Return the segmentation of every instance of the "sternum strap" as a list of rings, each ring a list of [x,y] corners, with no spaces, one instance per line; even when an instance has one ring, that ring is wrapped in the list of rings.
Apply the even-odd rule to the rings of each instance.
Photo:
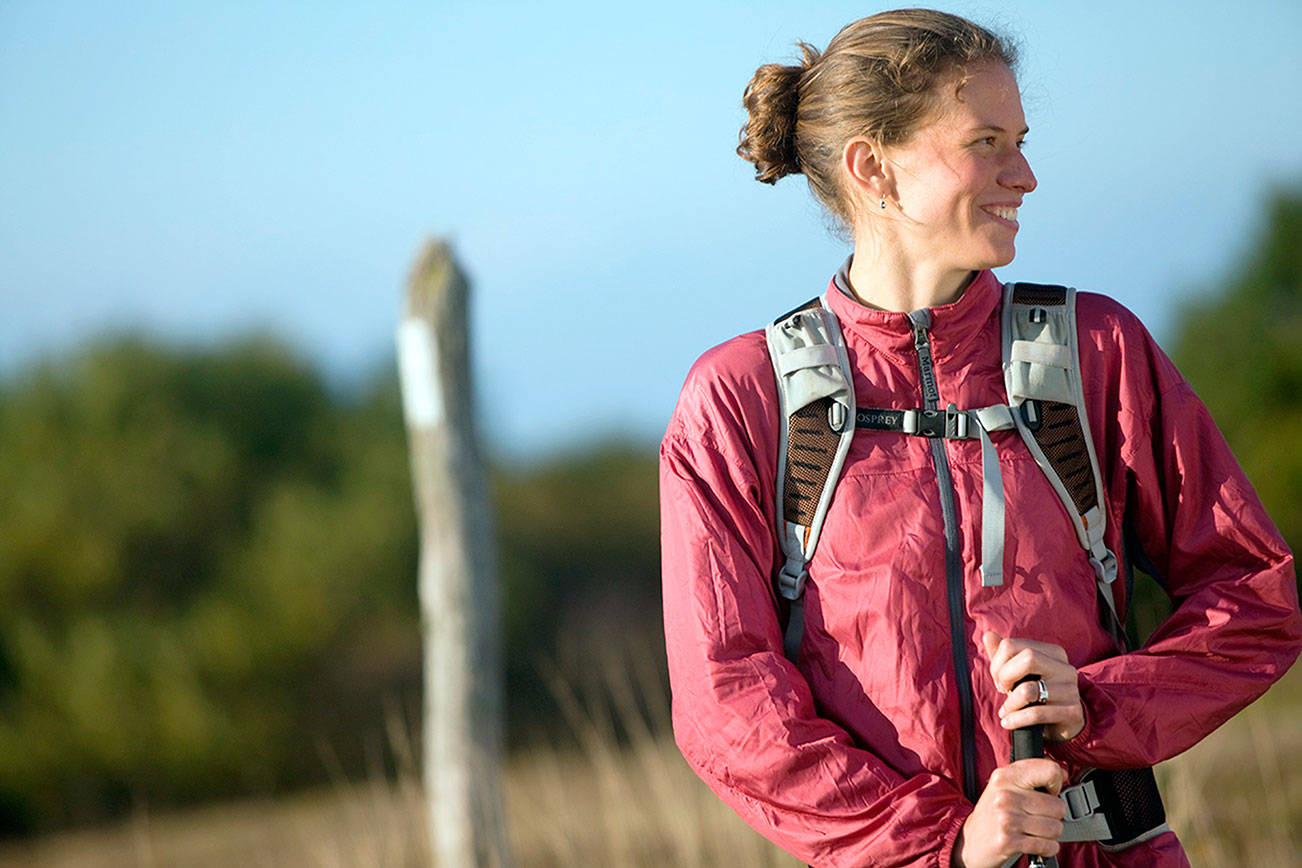
[[[1016,426],[1010,409],[1007,405],[997,405],[971,410],[959,410],[953,403],[944,410],[856,408],[856,426],[865,429],[896,432],[919,437],[953,439],[979,439],[981,443],[982,463],[982,524],[981,573],[982,585],[986,587],[1001,586],[1003,581],[1002,568],[1005,534],[1005,499],[998,454],[989,435],[991,431],[1012,429]]]

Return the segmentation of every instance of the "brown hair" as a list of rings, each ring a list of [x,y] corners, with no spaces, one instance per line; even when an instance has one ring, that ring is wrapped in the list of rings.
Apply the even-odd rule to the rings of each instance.
[[[815,196],[835,215],[849,224],[852,212],[838,181],[837,167],[845,141],[862,134],[886,146],[903,143],[917,130],[935,103],[937,84],[953,69],[992,59],[1014,68],[1017,50],[989,31],[961,17],[933,10],[907,9],[881,13],[855,21],[841,30],[822,53],[808,43],[797,43],[804,59],[793,67],[770,63],[759,67],[745,90],[743,101],[749,116],[739,135],[738,155],[755,164],[757,180],[771,184],[787,174],[804,173]]]

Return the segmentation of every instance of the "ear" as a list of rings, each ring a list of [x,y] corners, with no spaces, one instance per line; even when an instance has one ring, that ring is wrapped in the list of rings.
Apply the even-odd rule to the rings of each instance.
[[[881,146],[867,137],[859,136],[846,141],[842,154],[842,168],[846,178],[848,191],[857,199],[875,202],[892,196],[892,183]]]

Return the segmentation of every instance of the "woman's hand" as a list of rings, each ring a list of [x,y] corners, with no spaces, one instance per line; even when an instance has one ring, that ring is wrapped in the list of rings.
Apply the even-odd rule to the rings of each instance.
[[[1084,728],[1084,713],[1080,698],[1076,669],[1070,664],[1063,648],[1054,644],[1024,639],[1003,638],[993,631],[986,631],[982,638],[987,654],[991,657],[990,670],[998,691],[1008,695],[999,710],[1002,726],[1009,730],[1035,725],[1043,725],[1046,741],[1068,741]],[[1038,705],[1039,685],[1033,680],[1018,686],[1018,681],[1033,673],[1045,684],[1048,700]]]
[[[951,868],[997,868],[1017,854],[1056,855],[1059,849],[1057,838],[1062,832],[1066,805],[1056,796],[1066,781],[1066,773],[1054,761],[1047,759],[1024,759],[996,769],[959,833],[951,858]]]

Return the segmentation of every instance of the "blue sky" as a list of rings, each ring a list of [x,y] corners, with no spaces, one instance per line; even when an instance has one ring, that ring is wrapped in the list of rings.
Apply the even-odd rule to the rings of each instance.
[[[214,341],[256,327],[282,333],[341,382],[359,381],[389,362],[404,278],[422,238],[450,236],[476,288],[473,330],[482,411],[495,450],[524,458],[612,430],[651,440],[662,431],[683,376],[699,352],[820,292],[848,250],[827,229],[801,178],[761,186],[734,152],[742,89],[758,64],[791,59],[797,38],[823,46],[839,27],[886,4],[704,3],[80,3],[0,2],[0,374],[117,328],[144,328],[176,341]],[[1000,276],[1071,284],[1117,296],[1163,338],[1181,297],[1212,285],[1250,241],[1264,196],[1274,186],[1302,182],[1301,5],[1293,0],[1245,2],[947,3],[946,7],[1015,36],[1022,44],[1021,82],[1031,130],[1027,152],[1040,183],[1020,212],[1019,256]]]

